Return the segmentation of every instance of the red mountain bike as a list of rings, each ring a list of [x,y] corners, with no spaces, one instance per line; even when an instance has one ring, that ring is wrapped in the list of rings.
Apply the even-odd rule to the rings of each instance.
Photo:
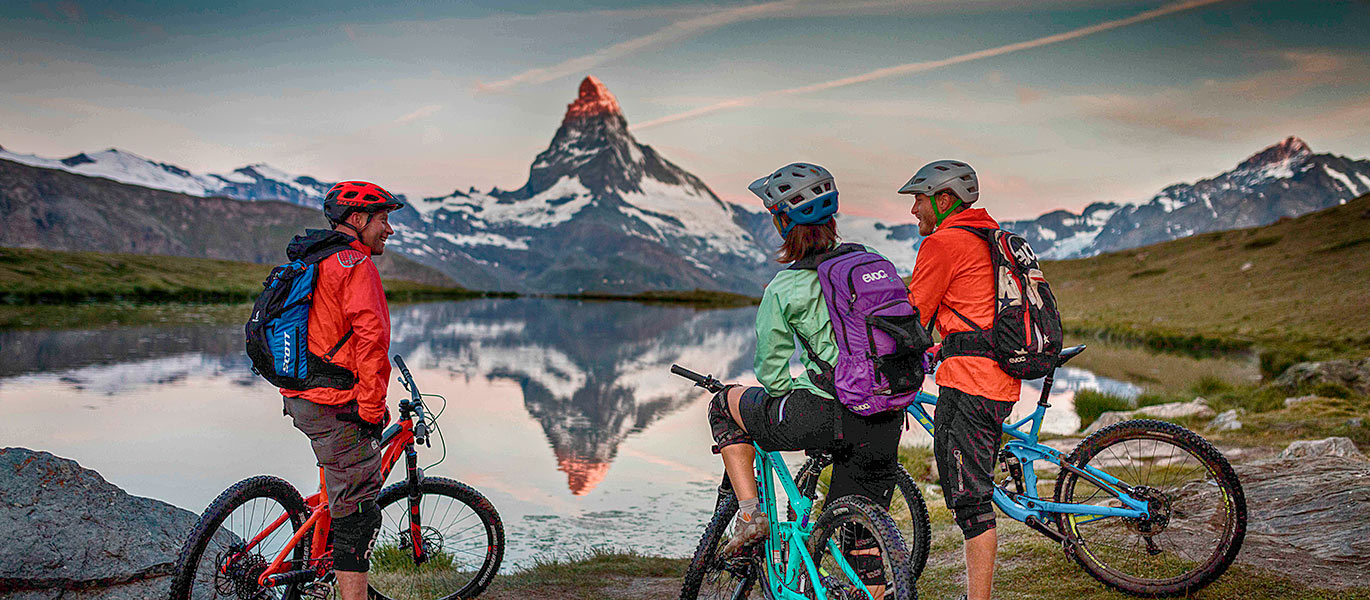
[[[384,599],[448,599],[476,597],[489,585],[502,561],[505,531],[493,505],[475,489],[452,479],[425,476],[417,464],[416,443],[431,447],[430,431],[442,438],[436,424],[437,415],[429,412],[424,402],[425,395],[420,393],[400,355],[393,358],[402,373],[400,380],[412,397],[399,403],[400,419],[383,434],[383,472],[387,475],[403,455],[407,471],[407,478],[383,489],[377,500],[384,519],[371,560],[370,597]],[[331,519],[320,469],[320,491],[304,499],[288,482],[273,476],[255,476],[229,487],[206,509],[180,553],[170,595],[172,600],[225,598],[270,599],[329,598],[334,580],[330,529]]]

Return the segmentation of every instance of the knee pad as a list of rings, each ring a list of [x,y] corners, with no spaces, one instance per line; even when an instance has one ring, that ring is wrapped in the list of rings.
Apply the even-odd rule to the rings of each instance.
[[[996,527],[995,516],[991,502],[986,502],[964,507],[958,507],[954,509],[956,523],[963,533],[964,538],[968,540]]]
[[[350,572],[369,572],[369,561],[381,523],[381,514],[374,500],[361,503],[358,511],[332,521],[334,544],[333,554],[335,570]]]
[[[712,434],[718,448],[741,443],[749,443],[750,439],[742,428],[733,418],[728,405],[727,395],[732,388],[738,386],[730,386],[714,395],[709,405],[708,416]]]

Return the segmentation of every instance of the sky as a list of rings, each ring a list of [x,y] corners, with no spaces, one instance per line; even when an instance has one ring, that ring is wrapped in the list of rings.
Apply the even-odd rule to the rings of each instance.
[[[750,203],[745,184],[791,161],[815,162],[835,173],[844,212],[910,223],[908,198],[894,193],[921,164],[946,157],[967,161],[981,174],[981,205],[1002,220],[1030,218],[1054,209],[1078,210],[1095,201],[1144,202],[1166,185],[1212,176],[1292,134],[1315,150],[1364,159],[1370,150],[1370,0],[774,0],[765,2],[471,1],[459,3],[247,0],[239,2],[22,0],[0,4],[0,147],[51,158],[114,147],[198,172],[224,172],[255,162],[323,180],[366,179],[411,196],[441,196],[455,190],[521,187],[534,156],[546,148],[582,78],[593,73],[616,95],[637,139],[703,179],[723,200]]]

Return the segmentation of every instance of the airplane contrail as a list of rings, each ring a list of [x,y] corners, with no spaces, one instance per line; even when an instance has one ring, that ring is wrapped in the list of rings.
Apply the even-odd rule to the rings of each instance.
[[[631,127],[635,131],[694,118],[727,109],[749,106],[771,98],[809,93],[854,85],[901,75],[913,74],[1067,41],[1219,2],[1225,0],[1189,0],[1168,5],[1129,17],[1109,21],[1031,40],[991,48],[942,59],[909,63],[879,69],[853,76],[797,87],[777,90],[725,100],[679,113],[648,120]]]
[[[612,45],[590,54],[570,59],[554,65],[530,69],[510,77],[486,84],[476,83],[476,89],[480,92],[494,92],[503,91],[518,85],[541,83],[554,80],[569,75],[580,74],[592,67],[648,48],[688,38],[704,32],[738,22],[756,19],[797,6],[801,0],[780,0],[771,2],[718,11],[701,16],[676,22],[651,33]]]

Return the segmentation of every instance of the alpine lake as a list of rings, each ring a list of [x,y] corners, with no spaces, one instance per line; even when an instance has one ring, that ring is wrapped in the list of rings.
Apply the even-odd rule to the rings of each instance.
[[[705,417],[708,394],[668,372],[672,362],[729,381],[752,384],[754,308],[700,310],[689,306],[522,298],[392,305],[392,354],[402,355],[423,393],[443,396],[427,399],[441,432],[418,455],[426,474],[456,478],[482,491],[500,511],[508,537],[504,571],[529,567],[539,558],[563,558],[594,548],[633,550],[646,555],[688,557],[709,515],[722,470]],[[276,389],[252,373],[244,350],[241,324],[0,330],[0,446],[22,446],[73,459],[132,494],[159,499],[198,513],[232,483],[260,473],[284,477],[307,495],[318,488],[318,471],[307,440],[284,416]],[[1195,358],[1088,340],[1091,349],[1057,372],[1043,432],[1073,435],[1081,424],[1072,406],[1075,392],[1089,388],[1129,398],[1147,391],[1181,390],[1203,376],[1250,382],[1258,378],[1256,360],[1249,356]],[[1014,417],[1031,412],[1040,393],[1040,382],[1026,382]],[[931,438],[911,421],[903,443],[929,445]],[[393,379],[388,394],[393,417],[406,391]],[[791,452],[787,461],[796,469],[805,456]],[[403,478],[402,464],[390,474],[389,483]],[[923,387],[936,391],[930,376]]]

